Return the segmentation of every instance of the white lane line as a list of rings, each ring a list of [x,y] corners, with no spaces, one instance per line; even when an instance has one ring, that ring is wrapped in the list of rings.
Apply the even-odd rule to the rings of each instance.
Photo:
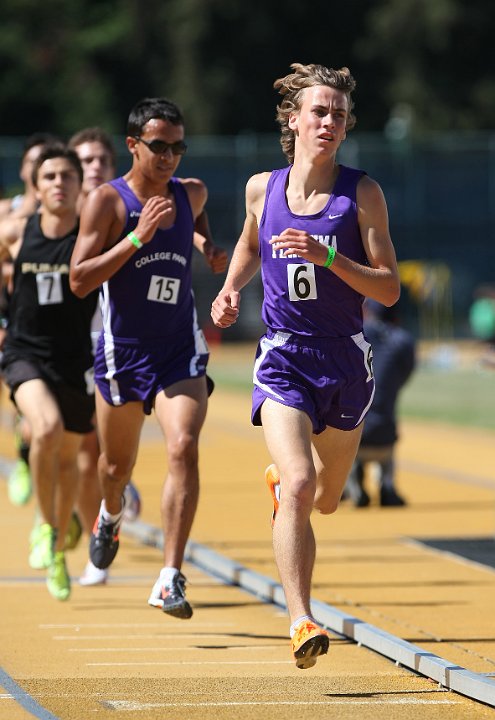
[[[121,640],[138,639],[142,640],[147,639],[158,640],[181,639],[194,639],[198,641],[206,642],[215,638],[228,639],[229,643],[233,637],[227,633],[209,633],[199,636],[197,634],[185,634],[178,632],[176,633],[144,634],[127,634],[123,637],[122,635],[72,635],[52,636],[52,639],[58,641],[91,641],[114,640]],[[285,638],[280,640],[286,642]]]
[[[200,650],[205,651],[212,650],[216,651],[220,649],[223,651],[236,651],[244,649],[272,649],[281,650],[281,645],[243,646],[227,647],[223,646],[199,647],[198,646],[192,647],[179,647],[175,646],[171,647],[144,647],[138,648],[134,647],[116,648],[67,648],[67,652],[82,653],[104,653],[108,652],[117,653],[138,653],[143,652],[176,653],[177,651],[184,652],[193,652],[197,653]]]
[[[193,703],[189,702],[179,703],[141,703],[134,701],[116,700],[118,701],[106,700],[101,702],[104,706],[115,710],[128,711],[135,711],[162,708],[175,708],[226,707],[259,706],[313,706],[356,705],[360,706],[375,705],[460,705],[456,700],[442,699],[437,700],[414,698],[379,698],[364,699],[331,699],[323,701],[257,701],[205,702]]]
[[[114,628],[153,628],[155,627],[164,628],[164,622],[159,622],[157,623],[89,623],[59,624],[39,624],[38,627],[43,630],[48,629],[71,629],[78,630],[82,628],[105,628],[109,629]],[[224,628],[233,627],[236,623],[210,623],[188,622],[187,626],[190,629],[206,627],[226,627]]]
[[[97,667],[148,666],[194,666],[215,665],[215,666],[224,665],[286,665],[284,664],[293,665],[293,660],[276,661],[278,660],[268,661],[261,661],[257,660],[251,661],[176,661],[140,662],[90,662],[86,663],[86,667]]]

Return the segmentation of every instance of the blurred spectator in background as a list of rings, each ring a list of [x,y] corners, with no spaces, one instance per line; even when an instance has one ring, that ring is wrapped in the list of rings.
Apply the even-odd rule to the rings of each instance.
[[[10,216],[13,212],[22,217],[27,217],[36,211],[39,203],[34,185],[32,181],[32,172],[34,164],[46,144],[51,144],[60,140],[52,134],[41,132],[37,132],[28,137],[24,143],[19,174],[19,176],[23,183],[23,192],[12,197],[5,198],[0,201],[0,219]]]
[[[481,364],[483,368],[495,369],[495,285],[483,285],[475,290],[475,299],[470,309],[469,316],[469,321],[471,332],[475,338],[484,343],[486,352],[481,358]]]
[[[358,453],[347,482],[345,492],[351,499],[356,507],[367,507],[370,502],[370,497],[363,486],[368,467],[372,462],[379,468],[380,506],[402,506],[407,504],[395,488],[395,448],[398,438],[396,409],[399,392],[409,379],[415,366],[415,340],[409,332],[399,326],[398,305],[388,308],[373,300],[367,299],[363,305],[364,321],[364,333],[373,350],[373,367],[375,379],[375,395],[370,409],[364,421],[364,427]]]
[[[117,156],[115,147],[111,136],[101,128],[96,126],[82,129],[73,135],[68,142],[68,146],[77,152],[83,169],[83,182],[79,205],[79,211],[89,193],[104,183],[113,179],[116,174]]]

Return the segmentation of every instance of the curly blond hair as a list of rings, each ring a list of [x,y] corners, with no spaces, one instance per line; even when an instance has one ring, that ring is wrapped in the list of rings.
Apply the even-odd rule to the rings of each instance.
[[[325,85],[344,92],[348,101],[348,113],[346,125],[346,130],[351,130],[357,121],[352,111],[354,105],[351,95],[357,85],[347,66],[337,70],[316,64],[305,65],[298,63],[294,63],[290,66],[294,72],[276,80],[274,86],[284,98],[278,107],[276,118],[281,127],[281,135],[280,142],[284,153],[290,163],[294,160],[295,137],[294,131],[290,129],[288,123],[290,114],[300,110],[302,103],[303,93],[306,88],[318,85]]]

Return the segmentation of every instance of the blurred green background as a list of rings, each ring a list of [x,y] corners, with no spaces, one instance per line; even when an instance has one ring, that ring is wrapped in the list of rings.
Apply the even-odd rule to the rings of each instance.
[[[478,368],[441,370],[421,365],[404,389],[399,404],[401,416],[480,428],[495,429],[495,374]]]
[[[123,134],[128,111],[141,96],[166,95],[174,98],[186,114],[188,134],[231,134],[275,131],[273,79],[287,74],[291,62],[314,62],[335,67],[349,66],[358,81],[357,102],[359,127],[363,131],[384,131],[397,138],[410,131],[417,136],[432,130],[453,131],[491,130],[494,126],[495,78],[493,71],[493,29],[495,25],[495,8],[492,0],[346,0],[314,0],[308,5],[297,0],[251,0],[247,3],[234,0],[56,0],[3,0],[0,30],[0,135],[27,135],[38,129],[69,135],[84,126],[100,124],[114,134]]]

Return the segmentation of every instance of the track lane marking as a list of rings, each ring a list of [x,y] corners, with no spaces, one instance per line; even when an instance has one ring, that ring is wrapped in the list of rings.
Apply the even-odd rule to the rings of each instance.
[[[297,707],[347,705],[355,706],[378,705],[460,705],[459,701],[448,699],[389,698],[370,698],[365,700],[353,699],[341,699],[335,700],[331,698],[326,701],[242,701],[220,702],[200,702],[194,703],[190,702],[178,703],[141,703],[134,701],[116,700],[118,701],[106,700],[101,702],[104,706],[115,710],[128,711],[134,711],[164,708],[185,708],[234,707],[257,706],[297,706]]]

